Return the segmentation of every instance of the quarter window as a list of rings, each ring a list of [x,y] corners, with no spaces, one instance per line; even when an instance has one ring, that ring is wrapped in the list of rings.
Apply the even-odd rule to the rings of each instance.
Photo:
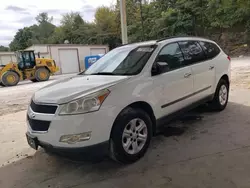
[[[195,41],[185,41],[183,42],[179,42],[180,47],[183,54],[185,60],[185,64],[188,65],[192,64],[205,60],[206,58],[205,54],[200,45]]]
[[[178,44],[176,43],[172,43],[164,47],[163,48],[159,54],[157,58],[157,62],[164,62],[168,63],[169,69],[168,71],[174,70],[184,66],[184,61],[183,56]]]
[[[208,42],[201,41],[199,42],[203,49],[206,54],[207,58],[210,59],[214,58],[216,56],[220,53],[220,50],[215,44]]]

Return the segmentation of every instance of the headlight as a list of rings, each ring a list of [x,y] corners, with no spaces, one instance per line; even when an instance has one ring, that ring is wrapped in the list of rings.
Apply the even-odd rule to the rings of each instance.
[[[105,99],[109,94],[111,92],[107,89],[105,89],[100,91],[89,95],[79,99],[75,100],[63,105],[62,109],[59,114],[61,115],[78,114],[86,113],[96,111],[98,111]]]

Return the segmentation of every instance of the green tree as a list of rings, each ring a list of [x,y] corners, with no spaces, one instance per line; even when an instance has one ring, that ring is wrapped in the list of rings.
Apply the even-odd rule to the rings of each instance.
[[[54,17],[49,17],[47,13],[43,12],[44,13],[40,13],[36,18],[38,25],[34,25],[30,27],[32,31],[33,35],[33,39],[32,43],[45,44],[49,42],[48,38],[54,33],[56,26],[52,24],[53,18]]]
[[[23,29],[19,29],[9,46],[12,51],[25,49],[33,44],[45,44],[49,42],[49,39],[54,32],[56,27],[56,26],[51,23],[52,19],[53,21],[52,17],[50,18],[49,18],[47,13],[40,13],[36,18],[38,24],[39,25],[35,24],[29,27],[24,27]]]
[[[120,28],[120,16],[119,12],[114,8],[116,7],[109,7],[101,6],[103,7],[99,7],[96,11],[95,17],[96,33],[96,42],[98,43],[105,44],[109,44],[109,45],[111,49],[115,47],[121,43],[120,38],[121,33]]]
[[[224,47],[231,51],[236,47],[246,43],[250,44],[250,0],[126,0],[127,10],[127,14],[128,36],[129,42],[134,42],[169,37],[167,36],[187,35],[205,36],[217,41]],[[108,44],[111,49],[121,44],[120,9],[119,1],[113,6],[104,6],[97,8],[94,21],[90,23],[85,21],[79,12],[71,12],[63,15],[60,26],[57,27],[52,24],[53,18],[46,13],[40,13],[36,18],[37,24],[19,30],[10,45],[11,49],[22,49],[32,44],[41,43],[62,43],[66,40],[73,44]]]
[[[0,52],[6,52],[10,50],[9,48],[4,46],[0,45]]]
[[[81,34],[79,30],[85,23],[81,16],[79,12],[72,12],[70,13],[64,14],[62,19],[61,22],[61,32],[63,40],[67,40],[71,43],[74,43],[79,44],[83,42],[84,42],[81,37],[82,33]]]
[[[15,36],[14,37],[13,41],[11,42],[9,46],[10,46],[11,51],[22,50],[30,46],[31,44],[32,46],[32,32],[30,28],[28,27],[24,27],[23,29],[19,29]]]
[[[36,19],[39,24],[44,23],[51,23],[53,21],[53,17],[49,17],[48,14],[49,13],[43,12],[41,13],[40,13],[37,15],[35,19]]]

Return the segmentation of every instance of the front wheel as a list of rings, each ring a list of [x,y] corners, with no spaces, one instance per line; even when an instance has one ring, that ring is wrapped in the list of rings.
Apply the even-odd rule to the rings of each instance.
[[[227,105],[229,96],[229,84],[226,80],[222,79],[221,79],[218,84],[216,90],[213,100],[210,105],[211,109],[215,111],[221,111],[225,109]]]
[[[138,160],[143,157],[147,150],[149,146],[152,136],[152,121],[147,113],[140,109],[127,108],[119,115],[116,120],[111,134],[110,149],[110,153],[112,158],[117,161],[123,163],[132,163]]]
[[[44,81],[45,81],[49,80],[50,74],[49,70],[45,68],[38,68],[35,73],[35,79],[33,79],[39,82]]]

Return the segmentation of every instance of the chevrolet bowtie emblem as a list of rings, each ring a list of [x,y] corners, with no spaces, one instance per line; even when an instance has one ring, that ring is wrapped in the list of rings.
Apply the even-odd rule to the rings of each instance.
[[[31,119],[35,118],[36,115],[33,113],[31,113],[30,116],[30,118],[33,118]]]

